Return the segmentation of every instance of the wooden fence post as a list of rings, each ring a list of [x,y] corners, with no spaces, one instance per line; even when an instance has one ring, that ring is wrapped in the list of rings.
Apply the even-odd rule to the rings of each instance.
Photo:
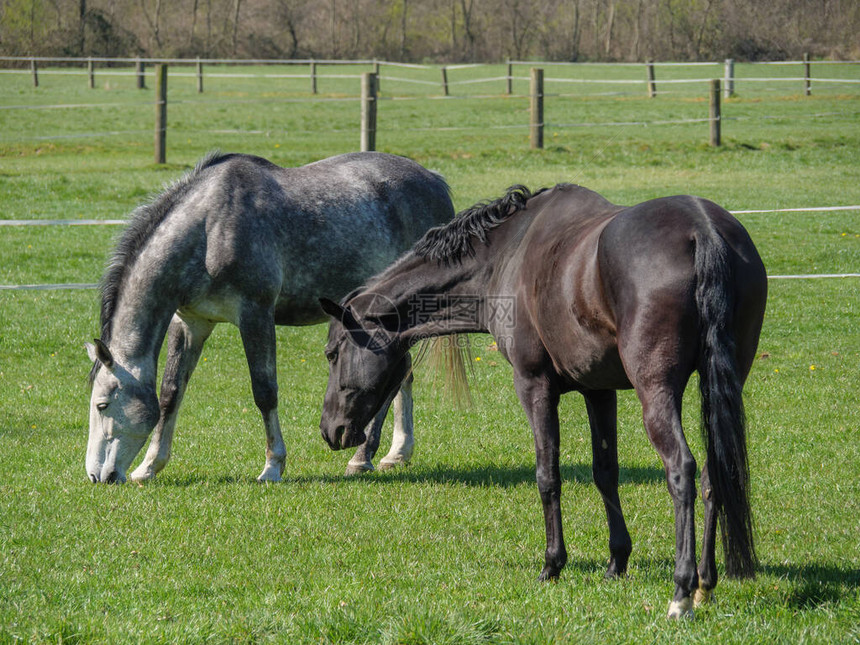
[[[31,61],[31,69],[34,87],[39,87],[38,70],[38,65],[34,57]]]
[[[447,68],[444,66],[441,67],[442,85],[442,90],[443,96],[449,96],[449,91],[447,73]]]
[[[811,93],[811,70],[810,57],[809,53],[804,53],[803,57],[804,73],[804,81],[805,95],[810,97]]]
[[[167,64],[160,63],[155,66],[156,88],[156,92],[155,139],[155,152],[154,159],[156,164],[162,164],[166,163],[166,136],[167,114]]]
[[[533,149],[543,149],[544,113],[543,97],[544,99],[543,83],[544,77],[542,68],[531,68],[530,81],[530,147]]]
[[[377,108],[377,78],[375,74],[369,72],[362,75],[361,96],[361,136],[360,147],[361,151],[375,151]]]
[[[146,89],[145,82],[145,66],[142,60],[138,59],[136,61],[136,87],[139,89]]]
[[[647,66],[647,73],[648,81],[647,85],[648,89],[648,95],[650,99],[656,97],[655,70],[653,61],[649,60],[646,64]]]
[[[717,147],[721,145],[721,117],[720,94],[720,79],[713,79],[710,83],[710,107],[709,112],[710,134],[710,146]]]
[[[203,64],[198,56],[196,64],[197,86],[197,93],[203,93],[204,89],[203,70]]]
[[[724,98],[731,98],[734,94],[734,59],[726,59],[724,65],[725,86],[724,91]]]
[[[509,59],[507,62],[506,88],[507,95],[512,95],[513,66]]]
[[[312,60],[310,63],[310,74],[311,90],[312,94],[318,94],[317,79],[317,75],[316,62]]]
[[[88,58],[87,66],[88,72],[88,85],[89,89],[94,89],[95,85],[94,72],[94,63],[92,58]]]

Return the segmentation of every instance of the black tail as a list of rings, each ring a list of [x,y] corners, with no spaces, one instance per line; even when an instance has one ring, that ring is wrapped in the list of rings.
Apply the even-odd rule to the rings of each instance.
[[[698,367],[702,405],[702,430],[707,449],[707,466],[721,528],[727,575],[731,577],[751,577],[755,575],[756,559],[753,537],[753,525],[749,500],[749,475],[742,390],[744,377],[737,366],[735,341],[731,327],[734,305],[732,274],[727,245],[717,234],[697,238],[695,262],[697,279],[696,299],[701,323],[701,349]]]

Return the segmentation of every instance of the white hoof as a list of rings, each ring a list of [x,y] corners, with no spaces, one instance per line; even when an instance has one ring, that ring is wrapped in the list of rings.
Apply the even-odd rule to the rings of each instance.
[[[379,470],[385,470],[392,469],[397,467],[410,465],[410,458],[402,455],[397,455],[395,456],[385,456],[379,463]]]
[[[142,464],[132,472],[129,479],[134,482],[141,482],[155,479],[156,475],[156,471],[152,468]]]
[[[692,619],[694,615],[692,605],[692,600],[689,596],[679,601],[671,601],[669,605],[669,609],[667,614],[667,618],[672,619]]]
[[[257,479],[258,482],[263,483],[269,482],[276,483],[281,481],[281,469],[272,465],[267,465]]]
[[[345,473],[346,476],[352,476],[362,474],[367,472],[371,472],[375,469],[370,461],[353,463],[351,460],[347,465]]]
[[[695,608],[697,608],[703,605],[708,604],[714,601],[713,590],[704,589],[700,587],[696,591],[694,595],[694,599],[693,604]]]

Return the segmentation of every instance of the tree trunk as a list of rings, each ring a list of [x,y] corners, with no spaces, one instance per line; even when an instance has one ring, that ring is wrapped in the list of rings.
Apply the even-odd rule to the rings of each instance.
[[[86,0],[79,0],[79,36],[78,49],[79,55],[84,56],[86,48],[86,15],[87,13]]]
[[[193,46],[194,37],[197,19],[198,8],[198,4],[199,0],[193,0],[191,23],[188,40],[188,47],[190,50]]]
[[[238,39],[239,17],[241,4],[241,0],[235,0],[234,9],[234,14],[232,36],[232,54],[235,58],[237,54],[238,46]]]
[[[400,57],[401,62],[405,62],[406,58],[407,26],[407,20],[408,0],[402,0],[401,30]]]
[[[604,54],[606,58],[610,57],[613,33],[615,14],[615,0],[610,0],[608,7],[608,14],[604,45]]]
[[[581,36],[580,23],[580,6],[581,0],[574,0],[573,5],[573,9],[574,13],[573,18],[573,24],[572,29],[570,54],[569,58],[571,62],[575,62],[579,59],[580,53],[580,40]]]
[[[476,35],[473,33],[472,16],[474,0],[460,0],[461,8],[463,14],[464,28],[464,33],[468,43],[467,60],[470,61],[474,60],[474,55]]]
[[[638,0],[637,5],[633,37],[631,48],[630,56],[632,60],[637,61],[640,59],[641,20],[642,12],[643,0]]]

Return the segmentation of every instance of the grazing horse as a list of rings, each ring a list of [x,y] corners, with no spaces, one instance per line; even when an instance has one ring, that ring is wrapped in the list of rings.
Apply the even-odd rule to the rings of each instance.
[[[296,168],[282,168],[255,156],[216,153],[202,160],[195,169],[152,201],[136,210],[118,243],[102,282],[101,337],[87,347],[93,366],[86,471],[92,482],[122,482],[131,463],[155,427],[147,454],[131,477],[136,480],[153,478],[168,462],[179,406],[204,344],[217,322],[230,322],[238,326],[249,366],[254,400],[264,419],[267,445],[262,481],[279,481],[284,470],[286,451],[278,419],[275,326],[321,323],[327,319],[319,304],[319,297],[341,298],[392,262],[430,228],[451,220],[455,214],[444,178],[407,159],[382,153],[348,153]],[[395,440],[382,465],[408,461],[412,450],[411,377],[403,380],[402,396],[395,400]],[[348,470],[369,470],[386,410],[382,410],[369,432],[373,441],[358,451]],[[166,334],[169,347],[159,399],[156,395],[157,360]]]
[[[662,459],[675,513],[675,589],[668,616],[692,615],[693,601],[705,601],[718,581],[715,560],[716,520],[720,520],[728,576],[754,576],[755,558],[750,508],[742,387],[754,359],[766,304],[766,271],[743,226],[718,204],[688,195],[656,199],[630,207],[616,206],[590,190],[569,184],[533,193],[518,185],[498,200],[469,209],[446,226],[432,229],[406,254],[341,305],[325,300],[322,306],[332,317],[326,351],[331,370],[320,423],[323,437],[334,450],[362,443],[364,427],[409,369],[408,348],[419,339],[445,334],[490,332],[513,369],[515,389],[532,428],[536,450],[537,483],[544,511],[547,545],[541,579],[556,579],[567,560],[561,522],[558,403],[561,394],[576,390],[584,396],[591,430],[594,481],[602,496],[608,521],[610,559],[606,577],[624,576],[632,547],[618,495],[617,414],[616,390],[634,388],[642,405],[646,433]],[[693,371],[699,374],[707,461],[701,475],[705,519],[701,561],[697,570],[694,518],[696,464],[681,426],[682,395]]]

